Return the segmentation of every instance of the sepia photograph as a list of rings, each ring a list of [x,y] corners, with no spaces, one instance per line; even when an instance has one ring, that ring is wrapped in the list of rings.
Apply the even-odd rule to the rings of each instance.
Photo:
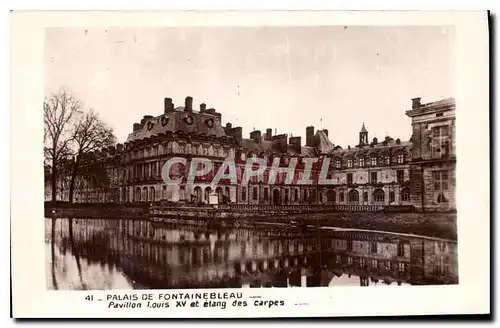
[[[487,15],[482,12],[132,12],[96,12],[18,13],[13,20],[12,96],[13,128],[13,152],[12,271],[14,312],[25,317],[155,317],[184,318],[365,316],[485,313],[489,308],[489,203],[488,34]]]
[[[180,288],[302,287],[458,284],[455,186],[454,28],[446,27],[317,26],[311,27],[105,28],[46,28],[45,33],[45,56],[44,147],[47,281],[48,289]]]

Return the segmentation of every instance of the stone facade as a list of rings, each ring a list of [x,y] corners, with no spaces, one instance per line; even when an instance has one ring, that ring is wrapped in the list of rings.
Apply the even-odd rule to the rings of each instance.
[[[456,171],[455,104],[454,99],[446,99],[436,102],[421,105],[420,98],[414,98],[412,109],[405,113],[412,119],[413,134],[412,139],[412,161],[409,168],[412,173],[411,184],[411,194],[412,202],[418,208],[429,211],[455,210]]]
[[[289,137],[285,134],[272,135],[272,128],[267,128],[265,134],[258,130],[252,131],[249,138],[242,138],[242,127],[233,127],[231,123],[222,126],[222,115],[212,108],[208,109],[201,103],[199,111],[192,110],[192,97],[187,97],[184,106],[175,107],[170,98],[165,98],[164,113],[157,116],[145,115],[140,122],[134,123],[126,142],[92,154],[83,160],[82,171],[77,178],[74,201],[79,202],[175,202],[258,204],[281,205],[323,204],[362,205],[412,205],[423,210],[449,210],[455,207],[455,155],[454,101],[449,99],[434,103],[422,105],[414,100],[412,110],[405,113],[412,118],[413,135],[411,141],[403,141],[386,136],[381,142],[376,137],[369,141],[368,131],[363,123],[359,136],[359,145],[345,149],[332,143],[328,136],[328,130],[316,130],[311,126],[306,127],[306,144],[302,146],[301,137]],[[201,177],[196,177],[194,184],[185,183],[191,159],[200,157],[211,160],[214,166],[212,171]],[[241,183],[246,160],[253,157],[261,158],[268,164],[263,176],[251,178],[247,186]],[[212,179],[226,158],[235,160],[238,182],[231,184],[228,178],[213,186]],[[166,185],[162,178],[162,169],[165,162],[172,157],[186,158],[186,165],[177,165],[171,169],[170,176],[184,179],[182,183],[177,185]],[[298,161],[291,183],[283,172],[277,174],[276,183],[268,184],[273,161],[278,160],[280,169],[288,167],[295,157]],[[318,161],[312,165],[311,177],[313,184],[305,185],[298,183],[305,171],[303,161],[307,157]],[[67,200],[68,172],[61,175],[59,193],[61,200]],[[329,161],[326,176],[328,184],[317,184],[323,161]],[[46,179],[46,199],[50,199],[50,179]]]

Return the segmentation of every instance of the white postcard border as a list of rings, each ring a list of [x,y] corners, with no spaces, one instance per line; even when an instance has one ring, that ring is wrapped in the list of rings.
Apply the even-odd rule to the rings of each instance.
[[[14,12],[11,16],[11,168],[11,228],[13,313],[15,317],[249,317],[276,316],[290,317],[313,316],[363,316],[425,314],[489,313],[490,248],[489,141],[489,70],[487,13],[483,12],[450,11],[434,12],[297,12],[88,12]],[[43,98],[43,35],[45,27],[54,26],[77,27],[114,26],[250,26],[259,25],[278,26],[290,25],[453,25],[456,29],[457,59],[457,177],[459,285],[449,286],[422,286],[373,288],[343,287],[242,289],[245,299],[252,295],[260,295],[262,300],[285,300],[286,306],[269,310],[254,307],[217,309],[181,309],[171,308],[164,310],[107,309],[104,303],[84,301],[89,292],[73,291],[46,291],[44,238],[42,142],[43,134],[42,104]],[[125,291],[90,292],[97,298],[110,293],[125,293]],[[161,291],[136,291],[157,294]]]

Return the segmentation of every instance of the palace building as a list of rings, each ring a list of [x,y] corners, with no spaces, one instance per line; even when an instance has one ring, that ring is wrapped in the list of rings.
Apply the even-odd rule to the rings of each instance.
[[[156,116],[146,115],[135,124],[125,143],[91,154],[84,160],[76,182],[74,200],[81,203],[112,202],[132,203],[141,202],[206,203],[253,204],[286,205],[317,204],[412,206],[419,210],[455,210],[455,101],[451,98],[423,105],[419,98],[412,99],[412,108],[406,112],[412,122],[413,134],[409,142],[387,136],[382,141],[375,138],[369,141],[369,133],[363,122],[359,135],[359,145],[345,149],[329,140],[328,129],[317,130],[312,126],[306,127],[306,139],[303,145],[300,137],[289,137],[285,134],[273,135],[271,127],[263,133],[259,130],[250,132],[249,138],[243,138],[242,127],[233,127],[231,123],[222,124],[222,114],[202,103],[199,110],[193,110],[191,97],[186,97],[184,106],[175,106],[170,98],[164,98],[164,112]],[[162,180],[162,167],[167,160],[174,157],[183,157],[189,162],[192,158],[206,158],[214,162],[212,172],[195,179],[194,184],[186,184],[186,178],[189,164],[174,166],[170,174],[185,178],[181,184],[167,186]],[[240,183],[247,158],[258,157],[268,162],[268,168],[261,177],[252,177],[246,186]],[[216,185],[212,185],[212,179],[226,158],[233,159],[237,167],[238,183],[232,183],[228,180],[222,180]],[[298,159],[294,175],[288,182],[286,173],[278,173],[275,184],[268,184],[269,171],[275,158],[279,158],[280,167],[288,167],[293,157]],[[315,158],[319,161],[313,164],[311,176],[314,183],[306,185],[298,183],[304,172],[303,158]],[[60,175],[58,185],[58,200],[68,200],[69,171]],[[327,176],[329,183],[325,185],[316,183],[324,160],[330,160]],[[50,200],[50,179],[46,179],[46,199]]]

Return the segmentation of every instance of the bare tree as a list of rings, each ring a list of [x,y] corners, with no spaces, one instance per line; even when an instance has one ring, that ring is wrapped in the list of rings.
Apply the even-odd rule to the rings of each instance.
[[[69,144],[72,138],[70,131],[71,126],[70,122],[77,112],[81,107],[81,103],[65,90],[61,89],[58,93],[52,94],[52,96],[44,100],[44,154],[45,160],[50,167],[50,173],[52,192],[52,201],[57,201],[57,180],[59,170],[63,164],[62,162],[66,159],[69,152]]]
[[[69,190],[69,202],[73,202],[73,198],[75,182],[77,176],[80,163],[83,157],[102,148],[114,145],[116,141],[112,128],[109,128],[99,117],[99,115],[92,110],[88,110],[79,120],[74,123],[72,140],[74,144],[74,155],[73,166]]]

